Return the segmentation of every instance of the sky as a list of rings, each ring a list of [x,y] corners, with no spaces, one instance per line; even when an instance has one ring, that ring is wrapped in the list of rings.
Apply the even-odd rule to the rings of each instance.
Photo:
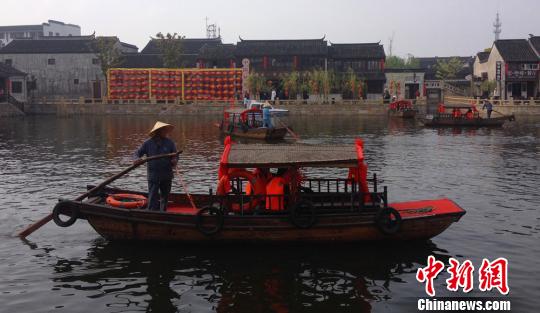
[[[205,38],[205,17],[220,27],[224,43],[237,43],[239,36],[245,39],[308,39],[325,37],[330,43],[382,42],[388,55],[389,40],[393,36],[393,54],[403,56],[410,54],[418,57],[433,56],[470,56],[492,45],[494,37],[492,25],[498,10],[501,14],[502,26],[501,38],[528,38],[528,34],[540,35],[540,0],[325,0],[220,0],[106,0],[0,0],[0,25],[14,25],[39,24],[50,19],[81,25],[82,34],[115,35],[125,42],[137,45],[141,50],[151,37],[159,32],[176,32],[189,38]]]

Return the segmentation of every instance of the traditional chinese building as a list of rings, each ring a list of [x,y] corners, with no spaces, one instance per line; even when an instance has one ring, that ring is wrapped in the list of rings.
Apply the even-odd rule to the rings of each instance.
[[[384,73],[385,67],[385,54],[383,46],[378,43],[367,43],[335,44],[332,43],[329,49],[329,61],[330,67],[335,73],[342,74],[346,73],[349,69],[353,70],[361,81],[365,83],[366,87],[365,94],[366,98],[380,98],[382,95],[386,78]]]
[[[535,96],[538,92],[538,83],[539,63],[540,59],[533,47],[526,39],[507,39],[495,41],[487,62],[487,79],[496,81],[498,85],[496,92],[501,98],[506,99],[510,98],[517,99],[526,99]]]

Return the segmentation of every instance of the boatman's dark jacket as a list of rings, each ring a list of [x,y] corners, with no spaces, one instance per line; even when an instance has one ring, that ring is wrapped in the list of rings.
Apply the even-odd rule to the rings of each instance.
[[[145,155],[149,157],[157,155],[177,152],[175,144],[171,139],[158,137],[158,136],[147,139],[135,153],[135,158],[140,159]],[[166,180],[171,180],[173,177],[173,166],[171,158],[163,158],[149,161],[147,165],[148,181],[154,182],[158,182]]]

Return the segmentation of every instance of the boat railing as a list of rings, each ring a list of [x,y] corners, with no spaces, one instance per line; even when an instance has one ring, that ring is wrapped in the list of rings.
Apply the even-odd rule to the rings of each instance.
[[[295,194],[290,194],[280,195],[276,194],[256,195],[251,195],[234,193],[218,196],[216,195],[212,203],[217,204],[227,214],[247,215],[260,214],[288,214],[299,203],[307,204],[312,207],[313,213],[318,215],[342,213],[352,213],[373,212],[388,205],[386,192],[364,194],[363,192],[345,193],[301,193]]]
[[[231,181],[231,192],[226,195],[217,196],[213,203],[219,203],[221,208],[229,212],[242,215],[247,214],[252,214],[256,211],[262,213],[275,213],[282,214],[289,211],[300,201],[308,201],[316,210],[318,214],[345,212],[359,212],[365,210],[381,208],[388,206],[387,190],[385,186],[383,192],[378,192],[377,179],[375,174],[372,179],[368,179],[368,183],[372,184],[372,192],[367,193],[363,193],[357,182],[351,179],[324,179],[320,178],[310,179],[305,179],[298,186],[296,194],[290,194],[290,188],[286,188],[285,195],[275,194],[266,194],[262,195],[246,194],[245,190],[248,183],[246,179],[236,178]]]

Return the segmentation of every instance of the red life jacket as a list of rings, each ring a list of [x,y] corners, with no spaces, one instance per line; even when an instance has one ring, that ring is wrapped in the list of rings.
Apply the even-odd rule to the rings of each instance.
[[[266,195],[267,193],[266,202],[266,209],[273,211],[280,211],[284,210],[284,199],[283,194],[284,196],[286,182],[284,178],[278,176],[271,179],[270,182],[266,186]]]

